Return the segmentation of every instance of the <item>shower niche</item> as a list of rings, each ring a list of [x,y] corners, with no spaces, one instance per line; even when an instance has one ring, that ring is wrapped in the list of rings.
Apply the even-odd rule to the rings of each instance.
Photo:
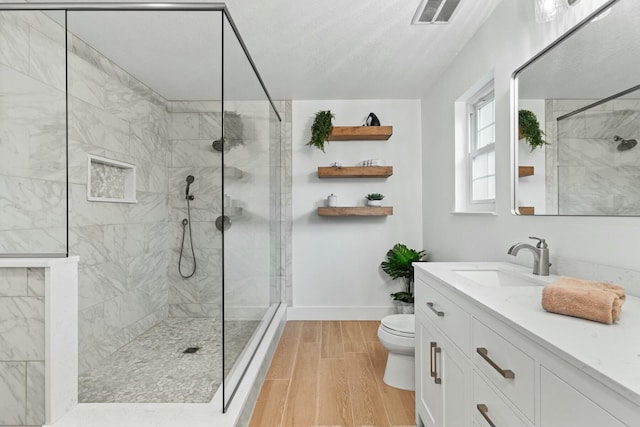
[[[89,154],[88,159],[87,192],[87,200],[94,202],[133,203],[137,203],[136,194],[136,166],[132,164],[95,155]]]

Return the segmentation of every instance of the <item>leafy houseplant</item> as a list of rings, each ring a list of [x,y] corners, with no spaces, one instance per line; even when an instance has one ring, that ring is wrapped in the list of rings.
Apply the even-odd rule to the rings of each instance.
[[[317,112],[311,127],[311,139],[306,145],[315,147],[325,152],[324,147],[325,143],[327,142],[332,130],[332,119],[334,116],[329,109],[326,111],[321,111]]]
[[[392,293],[391,296],[394,300],[409,303],[414,303],[413,289],[414,273],[412,262],[421,261],[426,254],[424,250],[418,251],[409,248],[405,245],[399,243],[387,252],[385,261],[381,263],[382,270],[390,276],[394,280],[399,278],[403,279],[405,285],[403,291]]]
[[[381,205],[381,201],[384,199],[384,195],[383,195],[379,193],[371,193],[366,196],[368,206],[379,206]]]
[[[525,138],[532,151],[548,143],[543,139],[544,132],[540,128],[537,118],[534,113],[528,110],[519,110],[519,139]]]

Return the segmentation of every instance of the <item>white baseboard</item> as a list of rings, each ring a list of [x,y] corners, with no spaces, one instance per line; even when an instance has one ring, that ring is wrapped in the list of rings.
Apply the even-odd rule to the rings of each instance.
[[[392,306],[366,307],[332,307],[300,306],[287,308],[287,320],[379,320],[388,315],[396,313],[396,308]]]

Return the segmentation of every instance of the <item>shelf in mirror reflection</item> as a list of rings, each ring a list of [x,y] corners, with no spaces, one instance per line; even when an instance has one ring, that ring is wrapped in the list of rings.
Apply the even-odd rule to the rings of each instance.
[[[519,206],[518,209],[519,214],[522,215],[535,215],[535,207],[531,206]]]
[[[518,169],[518,176],[521,177],[531,176],[534,175],[534,167],[532,166],[519,166]]]

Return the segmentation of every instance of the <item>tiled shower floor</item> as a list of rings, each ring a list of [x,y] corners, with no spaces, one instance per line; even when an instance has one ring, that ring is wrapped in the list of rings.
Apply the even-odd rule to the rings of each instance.
[[[131,403],[154,402],[175,402],[202,403],[210,401],[221,382],[222,374],[222,326],[219,320],[204,318],[169,318],[149,330],[110,356],[99,366],[81,375],[79,379],[79,402],[124,402]],[[259,321],[227,321],[225,334],[226,342],[226,361],[235,361],[258,325]],[[188,347],[200,347],[197,352],[190,354],[183,353]],[[225,368],[228,373],[232,363],[227,362]]]

